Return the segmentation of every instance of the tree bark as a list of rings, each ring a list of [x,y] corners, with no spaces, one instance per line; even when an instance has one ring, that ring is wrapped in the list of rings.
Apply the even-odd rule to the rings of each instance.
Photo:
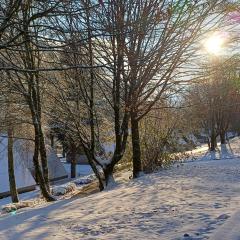
[[[139,127],[137,118],[137,114],[135,112],[131,112],[131,125],[132,143],[132,151],[133,157],[132,155],[133,161],[133,178],[135,178],[139,177],[139,176],[142,171],[141,153],[140,140],[139,131]]]
[[[35,109],[36,105],[41,104],[31,99],[29,101],[29,107],[31,111],[33,124],[34,128],[35,136],[35,151],[37,148],[37,160],[39,165],[39,159],[38,161],[39,153],[40,153],[41,162],[40,171],[44,178],[45,185],[47,188],[49,193],[50,189],[48,171],[48,167],[47,156],[44,138],[42,130],[41,121],[40,117],[37,110]],[[33,93],[36,91],[32,90]],[[34,93],[33,96],[34,98]]]
[[[14,165],[13,147],[13,129],[14,128],[10,127],[8,129],[8,167],[9,181],[10,191],[13,204],[14,203],[20,202],[19,201],[17,189],[16,182],[15,178]]]
[[[50,144],[53,149],[54,147],[54,134],[50,133]]]
[[[112,164],[107,165],[104,169],[103,168],[105,181],[105,186],[108,186],[110,182],[114,182],[113,172],[114,168],[114,165]]]
[[[64,142],[62,145],[62,157],[65,158],[66,157],[67,147],[66,149],[66,145]]]
[[[48,201],[53,201],[57,200],[49,193],[49,190],[47,186],[42,172],[41,167],[39,163],[39,139],[37,135],[38,132],[35,128],[35,144],[34,151],[33,160],[35,171],[35,176],[39,185],[41,192],[44,198]]]
[[[98,180],[99,184],[99,190],[102,191],[104,190],[104,183],[103,183],[101,175],[98,170],[96,166],[93,161],[89,161],[89,163],[92,169]]]
[[[71,178],[75,178],[76,176],[76,147],[74,143],[71,143],[70,151],[70,155],[71,171]]]
[[[214,133],[212,133],[210,139],[210,151],[215,151],[217,146],[216,136],[217,137]]]
[[[43,172],[44,177],[46,185],[48,189],[48,191],[50,191],[49,178],[48,164],[47,155],[45,144],[45,142],[44,135],[43,135],[41,123],[38,124],[39,134],[39,149],[41,160],[41,161]]]
[[[207,137],[207,142],[209,150],[211,145],[210,142],[209,137]]]
[[[220,138],[221,144],[226,144],[226,136],[225,132],[220,132]]]
[[[93,171],[99,182],[99,189],[100,191],[104,190],[104,185],[101,174],[98,169],[94,161],[93,156],[91,151],[92,150],[88,148],[83,145],[82,146],[87,157],[89,163]]]

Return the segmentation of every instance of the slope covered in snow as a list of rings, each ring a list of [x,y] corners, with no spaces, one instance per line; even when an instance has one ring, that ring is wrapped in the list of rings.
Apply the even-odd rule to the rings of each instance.
[[[170,168],[156,173],[143,176],[137,180],[133,180],[125,184],[121,184],[110,190],[95,194],[82,198],[74,198],[65,200],[31,209],[21,210],[16,214],[0,218],[0,239],[12,240],[25,239],[37,240],[48,239],[116,239],[138,239],[191,240],[208,239],[217,235],[222,228],[228,229],[227,224],[232,221],[237,222],[236,212],[239,208],[240,198],[240,160],[236,154],[231,158],[227,157],[230,152],[228,145],[223,153],[225,157],[220,160],[213,160],[205,153],[198,157],[202,160],[177,164]],[[239,141],[232,144],[232,149],[237,148]],[[220,240],[226,238],[213,238]]]

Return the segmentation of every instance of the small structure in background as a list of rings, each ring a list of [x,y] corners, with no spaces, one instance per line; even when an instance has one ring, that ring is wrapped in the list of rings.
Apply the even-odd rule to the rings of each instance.
[[[14,163],[15,175],[17,187],[18,192],[21,193],[34,190],[36,186],[34,166],[33,163],[33,157],[34,143],[29,140],[15,139],[14,144]],[[10,195],[9,187],[8,170],[8,155],[7,148],[8,140],[7,135],[0,135],[0,198],[5,197]],[[68,175],[63,165],[53,149],[49,146],[47,146],[47,154],[49,173],[49,177],[50,181],[56,181],[61,179],[68,178]]]
[[[31,173],[27,167],[26,163],[22,160],[16,148],[14,148],[14,166],[16,182],[18,192],[20,193],[34,190],[36,186],[36,183]],[[10,194],[9,182],[8,173],[8,152],[7,147],[8,141],[7,136],[1,135],[0,138],[0,198],[9,196]]]
[[[48,164],[49,174],[49,180],[52,181],[56,181],[61,179],[68,178],[68,175],[63,165],[55,152],[52,148],[51,146],[47,145],[46,147]],[[33,162],[33,158],[34,146],[33,142],[25,140],[16,140],[14,144],[14,148],[16,148],[21,158],[25,163],[27,167],[35,178],[35,172]]]

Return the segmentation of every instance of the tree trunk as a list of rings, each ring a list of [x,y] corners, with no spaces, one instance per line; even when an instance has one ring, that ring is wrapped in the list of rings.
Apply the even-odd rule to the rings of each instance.
[[[65,158],[66,156],[66,152],[67,150],[65,144],[66,143],[62,144],[62,157]]]
[[[71,161],[71,178],[76,178],[76,160],[72,160],[74,161]]]
[[[132,142],[133,166],[133,178],[135,178],[139,177],[139,176],[142,171],[141,155],[140,140],[139,133],[139,129],[137,117],[136,113],[132,112],[131,113],[131,126]]]
[[[71,143],[70,154],[71,170],[71,178],[75,178],[76,176],[76,147],[74,143]]]
[[[31,111],[35,137],[34,144],[35,142],[34,150],[33,161],[35,172],[35,176],[38,183],[40,187],[41,192],[44,198],[48,201],[53,201],[57,200],[50,194],[50,188],[48,180],[48,169],[46,163],[46,152],[43,135],[42,132],[40,120],[40,116],[38,114],[38,110],[37,112],[35,108],[37,104],[37,103],[32,100],[36,98],[34,98],[29,100],[29,107]],[[39,154],[40,152],[41,160],[41,165],[39,162]],[[45,178],[46,174],[46,169],[47,171],[47,178]],[[32,92],[35,93],[34,89]],[[45,155],[45,160],[44,158]]]
[[[211,134],[210,141],[210,151],[215,151],[217,146],[216,136],[217,137],[215,134]]]
[[[207,142],[209,150],[210,149],[210,145],[211,146],[209,137],[207,137]]]
[[[39,72],[29,72],[23,75],[26,77],[26,82],[29,94],[25,95],[29,108],[31,112],[32,122],[34,126],[35,136],[35,146],[33,160],[37,180],[39,183],[41,191],[43,195],[47,201],[54,201],[55,199],[50,193],[50,188],[48,178],[48,172],[46,152],[44,137],[42,129],[41,116],[41,100],[39,74]],[[24,4],[22,11],[22,19],[23,39],[24,45],[23,43],[24,50],[22,57],[23,62],[26,69],[36,69],[36,63],[39,68],[40,60],[38,57],[38,51],[33,51],[32,40],[31,30],[29,28],[30,4]],[[39,163],[39,152],[41,159],[41,166]]]
[[[95,77],[93,68],[94,60],[94,55],[92,47],[92,28],[90,20],[90,10],[89,12],[90,1],[87,1],[86,4],[87,23],[88,35],[88,39],[89,59],[89,66],[91,66],[90,71],[90,75],[89,96],[89,109],[90,129],[91,136],[90,141],[90,148],[89,150],[85,149],[85,153],[87,154],[88,160],[89,163],[94,173],[98,179],[99,183],[99,188],[101,192],[104,188],[104,186],[101,175],[94,161],[95,153],[95,133],[94,114],[95,102],[94,85],[94,81]]]
[[[226,144],[226,136],[225,132],[220,132],[220,138],[221,144]]]
[[[102,191],[104,190],[104,184],[102,180],[102,177],[93,159],[93,158],[91,150],[90,150],[83,145],[82,146],[87,157],[89,163],[93,171],[99,182],[99,190]]]
[[[54,134],[50,133],[50,144],[53,149],[54,147]]]
[[[39,149],[41,160],[42,167],[43,171],[43,175],[45,180],[46,186],[48,189],[48,191],[50,191],[49,178],[48,164],[47,157],[46,149],[45,144],[44,135],[43,135],[41,123],[38,124],[39,134]]]
[[[13,147],[13,129],[14,128],[10,127],[8,129],[8,167],[9,181],[10,191],[13,204],[19,202],[18,195],[15,178],[14,165]]]
[[[34,151],[33,160],[35,171],[35,176],[39,185],[41,192],[44,198],[48,201],[55,201],[56,199],[50,194],[43,175],[42,173],[41,166],[40,167],[38,156],[39,158],[39,139],[36,133],[36,129],[35,131],[35,144]]]
[[[98,180],[99,184],[99,190],[102,191],[104,190],[104,186],[101,175],[98,170],[96,166],[93,161],[89,161],[89,165],[90,164],[92,169]]]
[[[106,166],[103,170],[104,170],[105,186],[107,186],[116,181],[114,181],[113,172],[114,168],[113,164],[110,164]]]
[[[31,82],[30,80],[29,83],[29,93],[30,97],[27,97],[27,99],[31,113],[32,120],[34,128],[35,134],[35,146],[37,140],[37,148],[39,154],[40,152],[41,161],[41,165],[45,184],[48,190],[49,191],[50,191],[49,180],[48,172],[48,168],[47,155],[46,150],[44,137],[42,129],[41,116],[41,106],[40,108],[41,103],[39,98],[39,94],[34,87],[34,79],[32,75],[30,75]]]

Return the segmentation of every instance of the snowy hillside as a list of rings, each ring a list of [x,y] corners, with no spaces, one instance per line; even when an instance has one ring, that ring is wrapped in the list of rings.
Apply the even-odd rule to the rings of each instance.
[[[239,212],[240,194],[240,165],[239,150],[240,143],[239,139],[233,139],[230,150],[228,145],[215,154],[206,154],[206,148],[198,151],[198,160],[175,165],[169,169],[163,170],[154,174],[150,174],[124,184],[119,184],[113,189],[81,198],[77,197],[30,209],[21,210],[14,215],[10,214],[0,218],[0,239],[9,240],[28,239],[35,240],[50,239],[55,240],[72,239],[137,239],[192,240],[208,239],[219,240],[234,240],[240,238],[237,228],[240,224]],[[221,157],[221,160],[212,160]]]

